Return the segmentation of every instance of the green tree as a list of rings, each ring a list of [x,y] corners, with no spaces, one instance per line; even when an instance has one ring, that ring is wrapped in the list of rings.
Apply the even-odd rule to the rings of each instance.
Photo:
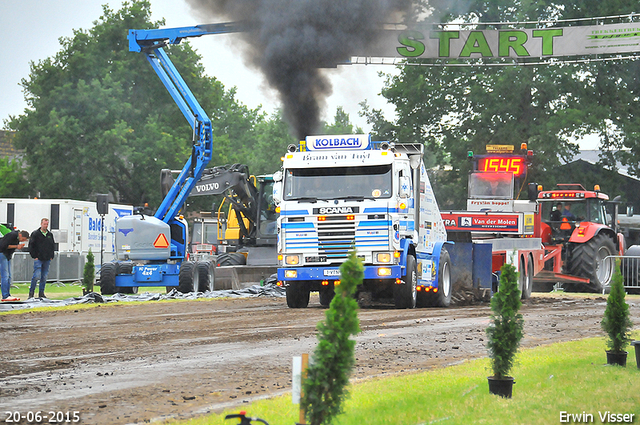
[[[592,133],[600,134],[603,147],[628,148],[602,158],[612,167],[613,158],[630,165],[632,172],[639,172],[640,154],[640,122],[635,113],[640,87],[637,77],[640,64],[635,60],[614,63],[487,67],[401,66],[399,76],[389,76],[382,94],[396,106],[398,117],[394,124],[386,123],[372,111],[363,108],[370,122],[376,122],[376,128],[401,141],[411,140],[423,143],[430,160],[439,168],[452,167],[452,172],[439,173],[433,187],[442,207],[463,208],[466,197],[467,175],[471,168],[465,152],[484,153],[486,144],[511,144],[517,147],[524,142],[535,152],[534,165],[527,179],[549,186],[559,181],[580,181],[581,177],[561,175],[558,167],[562,160],[569,160],[578,152],[572,138]],[[512,0],[451,2],[437,0],[429,3],[431,13],[428,19],[440,22],[454,20],[472,22],[529,21],[624,14],[634,11],[638,4],[627,0],[604,2],[586,0],[575,3],[564,0],[548,2],[521,2]],[[427,65],[419,60],[411,60],[412,64]]]
[[[330,124],[325,122],[323,124],[323,128],[321,132],[323,134],[331,135],[332,134],[336,135],[343,134],[363,134],[363,129],[356,127],[351,123],[349,114],[345,112],[343,108],[340,106],[336,108],[336,113],[334,117],[334,123]]]
[[[507,377],[514,363],[516,353],[523,335],[524,322],[523,317],[519,312],[521,305],[521,294],[517,286],[518,275],[513,265],[505,263],[502,267],[498,292],[491,298],[491,308],[492,312],[490,325],[487,329],[489,355],[494,377],[500,379]]]
[[[60,39],[61,49],[55,56],[32,64],[29,77],[22,81],[29,107],[24,115],[10,118],[9,127],[16,130],[15,146],[25,150],[28,176],[34,190],[40,192],[42,197],[68,197],[89,199],[96,193],[111,192],[119,202],[158,205],[160,200],[159,177],[161,168],[181,169],[191,151],[191,128],[142,54],[128,51],[127,31],[134,28],[156,28],[165,22],[150,20],[150,2],[146,0],[133,0],[124,3],[121,10],[115,11],[103,5],[103,13],[90,30],[75,30],[72,37]],[[214,130],[214,150],[212,162],[217,165],[234,161],[251,148],[252,127],[257,111],[250,110],[236,102],[234,90],[226,91],[219,81],[205,75],[199,56],[187,42],[166,48],[173,62],[205,110],[211,114]]]
[[[92,292],[93,290],[95,278],[95,272],[94,255],[90,248],[88,253],[86,257],[86,261],[83,272],[83,287],[86,292]]]
[[[630,334],[633,324],[630,319],[629,307],[625,300],[624,278],[621,273],[618,260],[612,280],[611,291],[607,299],[607,304],[601,324],[602,329],[607,333],[606,347],[612,352],[621,353],[629,343],[631,339]]]
[[[11,161],[7,158],[0,158],[0,197],[9,198],[17,198],[26,197],[30,192],[29,182],[24,178],[24,171],[19,161],[15,160]]]
[[[303,382],[304,394],[300,404],[305,408],[307,417],[311,425],[328,425],[332,423],[333,418],[342,411],[342,404],[348,394],[346,388],[350,374],[355,362],[355,357],[354,353],[355,343],[350,337],[360,331],[357,314],[358,306],[354,297],[357,286],[363,281],[364,269],[360,260],[356,256],[356,252],[352,251],[347,260],[340,267],[341,278],[334,297],[326,314],[326,321],[318,324],[318,344],[313,355],[310,366],[307,370],[307,379]]]

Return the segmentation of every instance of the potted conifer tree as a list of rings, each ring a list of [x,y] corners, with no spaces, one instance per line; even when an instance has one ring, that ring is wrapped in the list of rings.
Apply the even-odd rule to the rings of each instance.
[[[83,296],[93,291],[94,284],[95,278],[95,272],[94,255],[90,248],[86,258],[86,262],[84,266],[83,281],[82,285],[83,291]]]
[[[523,335],[524,321],[522,316],[519,312],[521,305],[521,293],[518,289],[518,275],[513,264],[504,264],[501,269],[501,274],[498,292],[492,297],[491,304],[492,312],[490,325],[487,329],[489,357],[490,357],[493,376],[488,377],[490,393],[499,395],[506,398],[512,398],[512,387],[515,382],[509,373],[514,363],[515,357]]]
[[[625,293],[622,274],[617,263],[612,279],[611,290],[607,300],[607,304],[601,325],[603,330],[607,333],[606,345],[608,349],[606,352],[607,356],[607,364],[615,365],[626,366],[627,352],[625,349],[630,342],[630,331],[632,327],[629,312],[629,307],[625,300]]]

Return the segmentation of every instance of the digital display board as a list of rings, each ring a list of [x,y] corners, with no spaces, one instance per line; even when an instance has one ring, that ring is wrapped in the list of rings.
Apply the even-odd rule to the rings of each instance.
[[[524,157],[518,156],[487,156],[478,159],[478,164],[477,171],[482,172],[507,172],[512,173],[516,176],[520,176],[525,173],[527,165]]]

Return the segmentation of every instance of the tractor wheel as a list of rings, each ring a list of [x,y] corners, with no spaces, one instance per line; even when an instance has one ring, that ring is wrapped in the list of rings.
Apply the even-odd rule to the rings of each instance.
[[[335,293],[334,289],[326,288],[328,289],[320,290],[319,293],[319,300],[321,305],[325,307],[329,306],[335,294]]]
[[[100,279],[101,295],[112,295],[116,293],[115,279],[117,272],[117,267],[116,263],[107,263],[102,265],[100,272]]]
[[[591,292],[602,292],[603,288],[610,284],[614,269],[614,262],[612,258],[607,259],[605,258],[616,254],[615,246],[612,240],[605,235],[599,234],[586,243],[574,245],[569,264],[570,274],[590,279],[590,283],[585,285],[586,289]]]
[[[199,275],[196,267],[196,263],[191,261],[183,261],[180,266],[179,275],[179,282],[178,291],[182,293],[187,293],[194,292],[199,286]]]
[[[450,256],[447,250],[443,247],[440,255],[440,259],[438,269],[438,291],[435,295],[435,306],[442,307],[448,307],[451,302],[452,291],[451,272],[451,263]]]
[[[196,263],[197,272],[199,276],[198,281],[198,285],[197,292],[203,292],[212,291],[214,288],[214,266],[213,262],[209,261],[201,261]]]
[[[290,282],[286,289],[286,298],[287,304],[289,308],[306,308],[308,305],[310,297],[310,291],[306,288],[304,282]]]
[[[129,262],[116,262],[116,275],[125,274],[131,274],[133,270],[133,264]],[[117,287],[117,292],[124,294],[138,294],[138,287]]]
[[[417,267],[415,257],[412,255],[408,255],[407,258],[406,274],[403,278],[403,283],[400,284],[394,283],[393,289],[395,306],[397,308],[405,308],[412,309],[416,307],[417,301]]]
[[[218,256],[216,262],[217,266],[225,266],[246,265],[246,258],[243,254],[235,252],[226,252],[228,253],[223,253]]]

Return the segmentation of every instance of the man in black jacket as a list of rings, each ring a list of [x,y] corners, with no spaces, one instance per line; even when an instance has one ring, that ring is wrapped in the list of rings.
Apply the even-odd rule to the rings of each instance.
[[[2,301],[19,301],[19,298],[11,297],[10,292],[11,280],[11,259],[15,250],[18,249],[22,249],[29,236],[29,232],[22,230],[24,231],[13,231],[5,235],[0,241],[0,268]]]
[[[45,287],[51,261],[53,259],[55,250],[55,243],[52,232],[48,230],[49,221],[46,217],[41,220],[41,227],[32,232],[29,241],[29,251],[31,256],[34,260],[34,270],[29,292],[29,298],[33,298],[37,281],[40,280],[39,289],[39,298],[46,298],[45,293]]]

